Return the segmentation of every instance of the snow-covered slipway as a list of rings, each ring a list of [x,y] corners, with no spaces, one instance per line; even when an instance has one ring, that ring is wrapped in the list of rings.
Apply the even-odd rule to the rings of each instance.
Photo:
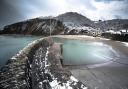
[[[49,36],[46,38],[42,38],[35,41],[31,43],[23,49],[17,54],[11,58],[3,68],[1,68],[0,75],[0,89],[86,89],[88,88],[84,85],[74,77],[72,76],[71,72],[64,68],[62,67],[60,58],[61,60],[60,44],[54,43]]]

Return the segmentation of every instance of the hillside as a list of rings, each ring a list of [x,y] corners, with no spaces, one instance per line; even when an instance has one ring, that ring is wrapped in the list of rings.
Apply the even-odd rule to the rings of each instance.
[[[128,19],[114,19],[112,20],[100,21],[96,23],[96,26],[103,30],[103,31],[112,30],[117,31],[123,29],[128,29]]]
[[[63,14],[56,16],[58,17],[41,17],[32,19],[25,21],[20,22],[9,25],[8,25],[3,28],[5,30],[0,31],[0,34],[27,34],[38,35],[42,35],[46,36],[50,34],[50,26],[51,28],[51,33],[52,35],[63,34],[71,34],[69,35],[80,34],[93,35],[93,33],[97,33],[97,31],[99,32],[111,30],[118,31],[124,29],[128,29],[128,19],[117,19],[102,21],[93,21],[86,17],[76,12],[68,12]]]
[[[86,17],[76,12],[69,12],[62,14],[54,18],[61,21],[65,24],[64,25],[69,29],[65,29],[65,34],[75,35],[76,34],[87,34],[91,35],[89,34],[93,32],[91,31],[96,31],[96,28],[95,23]]]
[[[3,34],[25,34],[40,35],[44,35],[46,36],[50,34],[50,26],[51,28],[51,34],[58,34],[62,32],[64,27],[62,23],[63,22],[61,22],[57,20],[52,18],[53,19],[47,18],[34,18],[36,19],[31,19],[26,21],[15,23],[4,27],[4,30],[0,33]]]
[[[69,12],[62,14],[54,18],[56,18],[56,19],[61,21],[64,22],[65,25],[68,26],[94,26],[94,22],[89,19],[86,17],[76,12]]]

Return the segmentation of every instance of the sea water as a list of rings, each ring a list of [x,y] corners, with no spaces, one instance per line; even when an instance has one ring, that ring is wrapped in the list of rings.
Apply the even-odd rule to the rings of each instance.
[[[63,48],[62,56],[63,54],[64,63],[63,61],[64,65],[90,65],[103,63],[113,60],[116,55],[114,49],[112,47],[101,42],[100,42],[84,41],[84,42],[76,40],[67,40],[63,43],[62,50]]]
[[[41,37],[35,36],[30,36],[16,35],[0,35],[0,67],[2,67],[7,61],[8,60],[22,49],[26,46],[28,46],[26,45],[33,41]]]

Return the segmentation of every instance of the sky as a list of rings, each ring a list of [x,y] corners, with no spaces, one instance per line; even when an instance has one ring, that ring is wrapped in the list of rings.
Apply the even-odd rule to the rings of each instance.
[[[6,25],[21,21],[28,19],[34,18],[42,16],[56,16],[60,14],[62,14],[68,12],[77,12],[85,16],[90,19],[95,21],[100,19],[102,20],[106,20],[119,18],[124,19],[128,19],[128,0],[0,0],[0,27],[2,27]]]

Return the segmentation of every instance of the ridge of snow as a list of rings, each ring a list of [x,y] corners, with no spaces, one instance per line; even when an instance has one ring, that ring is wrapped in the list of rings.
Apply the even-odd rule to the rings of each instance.
[[[123,43],[127,48],[128,46],[128,42],[120,42]]]

